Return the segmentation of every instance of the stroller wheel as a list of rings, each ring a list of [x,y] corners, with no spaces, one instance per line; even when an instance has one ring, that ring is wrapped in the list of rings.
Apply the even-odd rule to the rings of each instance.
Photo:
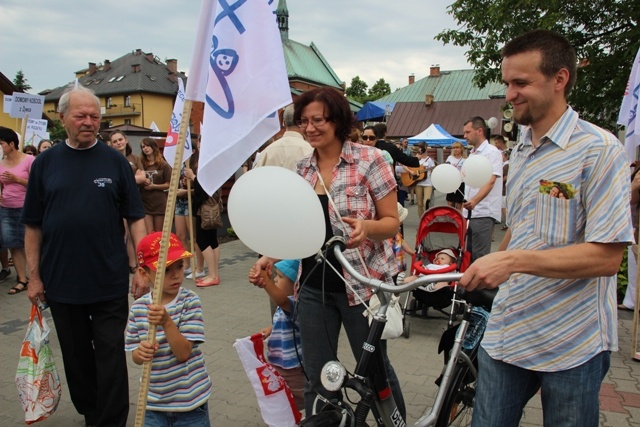
[[[403,322],[403,334],[402,334],[405,338],[409,338],[410,334],[410,322],[408,318],[405,318]]]

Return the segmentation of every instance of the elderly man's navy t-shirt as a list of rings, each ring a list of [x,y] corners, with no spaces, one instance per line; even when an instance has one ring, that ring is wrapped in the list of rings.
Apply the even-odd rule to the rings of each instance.
[[[74,149],[63,143],[45,151],[36,158],[31,169],[21,220],[25,225],[41,226],[42,236],[40,263],[40,274],[45,290],[47,299],[61,303],[84,304],[110,300],[127,295],[129,288],[128,258],[124,238],[123,218],[133,220],[143,218],[144,213],[139,193],[129,163],[122,154],[98,141],[94,146],[87,149]]]

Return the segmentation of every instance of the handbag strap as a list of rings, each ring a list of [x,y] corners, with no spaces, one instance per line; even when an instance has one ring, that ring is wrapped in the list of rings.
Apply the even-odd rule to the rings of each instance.
[[[363,304],[367,312],[373,313],[372,312],[367,304],[353,288],[343,275],[342,272],[338,271],[331,263],[327,262],[325,264],[329,266],[344,282],[346,286],[350,289],[354,296],[356,300]],[[339,221],[343,228],[344,232],[348,235],[348,230],[346,225],[338,213],[339,212],[325,184],[321,174],[318,172],[318,177],[323,187],[328,198],[329,203],[333,209],[335,211]],[[366,276],[370,278],[370,275],[363,258],[359,250],[353,249],[355,250],[361,263],[364,270]]]
[[[345,233],[348,237],[348,230],[347,226],[342,219],[330,193],[325,184],[321,174],[318,172],[318,177],[323,187],[328,198],[329,203],[333,209],[337,216],[339,221],[342,226]],[[365,263],[359,250],[355,249],[366,276],[370,278],[371,277]]]

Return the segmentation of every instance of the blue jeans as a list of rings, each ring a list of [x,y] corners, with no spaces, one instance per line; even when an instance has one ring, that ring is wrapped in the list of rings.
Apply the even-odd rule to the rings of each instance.
[[[367,318],[363,314],[364,308],[362,304],[355,306],[349,306],[346,293],[336,292],[326,292],[306,286],[301,289],[297,305],[303,360],[303,366],[309,380],[305,386],[305,411],[308,416],[312,413],[314,402],[317,392],[329,399],[338,397],[338,393],[330,393],[320,384],[320,376],[322,368],[326,362],[337,359],[336,355],[340,328],[344,326],[355,359],[359,360],[362,350],[362,346],[368,335],[369,327]],[[382,340],[380,345],[385,361],[389,383],[395,402],[402,416],[406,419],[406,410],[398,379],[387,357],[386,341]]]
[[[602,352],[584,364],[568,370],[556,372],[538,372],[517,367],[491,358],[481,347],[478,354],[479,366],[479,376],[477,385],[472,427],[503,427],[518,426],[524,407],[539,389],[541,393],[544,426],[563,427],[575,426],[586,427],[597,427],[599,423],[599,394],[601,383],[610,365],[610,351]]]
[[[144,422],[144,427],[210,427],[208,404],[206,403],[188,412],[165,412],[146,410]]]

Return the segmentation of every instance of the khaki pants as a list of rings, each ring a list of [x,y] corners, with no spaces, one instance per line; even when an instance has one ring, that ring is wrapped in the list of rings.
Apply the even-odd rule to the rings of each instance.
[[[426,208],[426,204],[431,201],[430,200],[432,196],[433,186],[425,186],[415,185],[415,191],[417,199],[418,216],[421,218]]]

